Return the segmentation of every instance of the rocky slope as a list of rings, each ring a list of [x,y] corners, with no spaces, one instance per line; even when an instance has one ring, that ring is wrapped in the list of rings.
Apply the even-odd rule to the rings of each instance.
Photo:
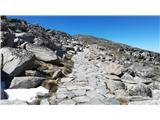
[[[7,19],[6,17],[2,17],[1,26],[1,47],[0,51],[1,55],[1,78],[2,82],[1,87],[1,97],[0,104],[6,104],[43,105],[62,105],[62,104],[66,105],[70,104],[75,105],[87,104],[98,105],[102,104],[111,105],[144,104],[160,104],[160,54],[136,48],[104,39],[91,36],[79,35],[72,36],[66,33],[54,30],[47,30],[38,25],[33,25],[26,22],[26,21],[14,19]]]

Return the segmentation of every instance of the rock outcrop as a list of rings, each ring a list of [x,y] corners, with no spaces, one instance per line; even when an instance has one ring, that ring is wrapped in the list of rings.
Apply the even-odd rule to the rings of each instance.
[[[1,66],[2,70],[12,76],[17,76],[21,74],[27,69],[31,69],[33,64],[31,63],[33,63],[33,59],[34,55],[30,52],[23,49],[13,48],[8,47],[4,47],[0,49],[1,59]]]

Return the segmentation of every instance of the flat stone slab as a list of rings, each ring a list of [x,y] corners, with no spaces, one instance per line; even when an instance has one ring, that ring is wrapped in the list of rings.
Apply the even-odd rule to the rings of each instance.
[[[86,90],[84,89],[77,89],[79,90],[75,90],[71,91],[76,95],[74,96],[82,96],[86,94]]]
[[[94,88],[90,86],[83,86],[85,87],[81,86],[66,86],[67,90],[73,90],[82,89],[89,90],[93,90]]]
[[[87,102],[89,102],[91,98],[87,96],[78,96],[80,97],[75,97],[71,99],[73,100],[80,103]]]
[[[121,81],[121,78],[115,75],[106,75],[106,78],[109,79],[114,80]]]
[[[160,105],[160,101],[158,100],[146,100],[144,101],[140,101],[130,102],[129,105]]]
[[[19,100],[0,100],[0,105],[29,105],[25,102],[27,101]]]
[[[70,99],[66,100],[64,100],[57,104],[60,105],[75,105],[76,103],[76,102]]]

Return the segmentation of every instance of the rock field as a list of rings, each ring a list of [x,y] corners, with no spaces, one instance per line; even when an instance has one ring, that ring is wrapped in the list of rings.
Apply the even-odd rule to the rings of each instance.
[[[160,54],[153,52],[129,46],[100,38],[92,37],[94,36],[78,35],[72,36],[64,32],[54,30],[46,29],[38,25],[30,24],[23,20],[13,19],[9,19],[2,15],[1,20],[1,47],[0,51],[1,81],[1,96],[0,105],[156,105],[160,104]]]

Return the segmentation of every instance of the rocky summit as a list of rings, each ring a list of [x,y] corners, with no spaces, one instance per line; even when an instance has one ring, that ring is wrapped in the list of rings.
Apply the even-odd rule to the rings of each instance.
[[[0,104],[3,105],[138,105],[155,105],[160,104],[160,53],[158,53],[141,49],[132,47],[127,45],[96,37],[87,35],[82,35],[78,34],[73,36],[64,32],[44,28],[36,24],[30,24],[23,20],[15,19],[9,19],[4,16],[1,16],[1,43],[0,56],[1,78],[1,97]]]

